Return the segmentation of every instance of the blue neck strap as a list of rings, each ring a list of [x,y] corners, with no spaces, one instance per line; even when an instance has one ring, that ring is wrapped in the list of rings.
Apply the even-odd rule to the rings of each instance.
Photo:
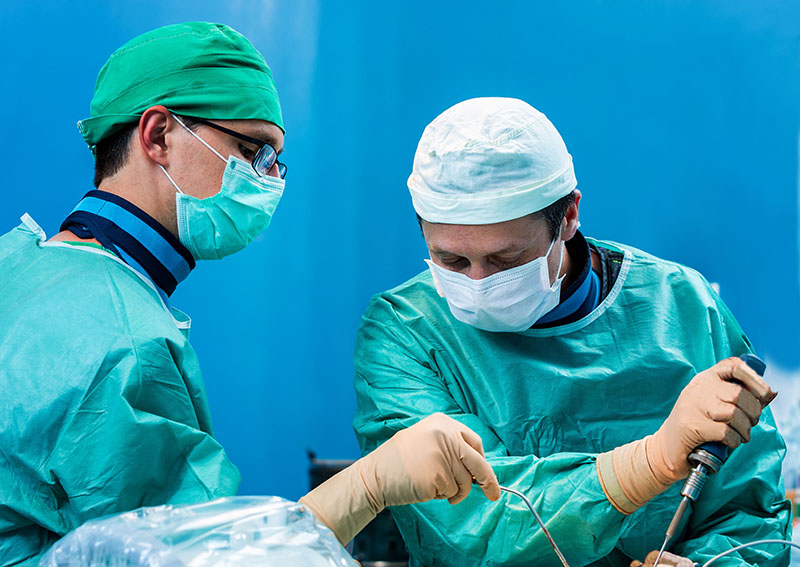
[[[68,230],[80,238],[94,238],[134,269],[151,280],[165,300],[173,293],[178,283],[184,280],[195,266],[195,261],[187,249],[166,229],[148,214],[119,196],[103,191],[93,190],[88,192],[62,224],[60,230]]]
[[[583,263],[580,275],[565,291],[559,304],[535,323],[534,328],[562,325],[578,320],[591,312],[600,303],[600,280],[596,272],[592,269],[590,248],[579,230],[572,239],[565,243],[574,262]]]

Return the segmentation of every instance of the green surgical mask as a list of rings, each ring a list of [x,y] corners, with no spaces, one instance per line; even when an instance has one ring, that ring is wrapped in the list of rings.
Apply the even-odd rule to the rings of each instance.
[[[176,198],[177,223],[179,240],[190,252],[196,260],[219,259],[243,249],[267,228],[284,190],[285,180],[275,177],[260,177],[249,163],[233,156],[226,159],[200,137],[188,128],[176,117],[177,121],[188,131],[227,164],[224,172],[220,192],[210,197],[201,199],[184,193],[164,168],[160,167],[177,191]]]

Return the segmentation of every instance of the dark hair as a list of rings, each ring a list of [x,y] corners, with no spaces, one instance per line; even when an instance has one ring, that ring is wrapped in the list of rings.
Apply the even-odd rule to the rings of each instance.
[[[95,163],[94,186],[98,187],[103,180],[116,174],[126,163],[130,150],[131,141],[138,128],[138,122],[126,126],[122,129],[98,142],[95,149]],[[181,115],[180,118],[188,128],[194,130],[199,123],[191,118]]]
[[[554,239],[557,233],[569,207],[575,203],[576,197],[574,189],[572,192],[543,209],[532,214],[532,215],[545,220],[549,228],[551,239]]]
[[[134,123],[111,135],[98,142],[95,149],[95,163],[94,186],[99,187],[100,183],[107,177],[111,177],[119,171],[125,163],[127,159],[129,151],[131,138],[138,127],[138,123]]]
[[[575,190],[543,209],[539,211],[530,214],[529,216],[533,218],[544,218],[548,226],[551,238],[555,238],[556,235],[569,207],[576,202]],[[416,217],[421,230],[422,228],[422,219],[418,213]]]

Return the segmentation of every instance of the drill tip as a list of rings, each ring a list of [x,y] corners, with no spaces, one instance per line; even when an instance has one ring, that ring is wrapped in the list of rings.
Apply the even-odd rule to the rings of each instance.
[[[665,538],[665,539],[653,565],[653,567],[657,567],[662,556],[664,552],[668,542],[670,538],[669,539],[669,536]]]

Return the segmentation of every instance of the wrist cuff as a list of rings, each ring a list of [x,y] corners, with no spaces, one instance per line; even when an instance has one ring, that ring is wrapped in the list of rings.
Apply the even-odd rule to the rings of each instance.
[[[300,499],[300,503],[310,508],[318,520],[330,528],[335,534],[341,543],[345,545],[374,518],[380,509],[376,510],[374,504],[375,498],[369,492],[362,479],[363,458],[328,480]]]
[[[626,515],[634,513],[639,507],[634,504],[625,494],[621,486],[613,464],[613,452],[607,452],[598,455],[596,463],[599,479],[604,492],[610,503],[620,512]]]

